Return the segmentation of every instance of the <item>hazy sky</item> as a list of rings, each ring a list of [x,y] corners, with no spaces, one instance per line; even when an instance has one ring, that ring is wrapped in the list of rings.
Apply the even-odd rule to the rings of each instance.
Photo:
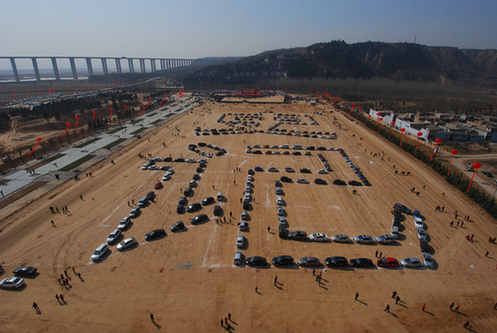
[[[340,39],[348,43],[368,41],[399,42],[412,42],[417,35],[417,43],[433,46],[454,46],[460,48],[497,49],[497,0],[475,0],[471,1],[455,0],[390,0],[307,1],[211,0],[132,0],[63,0],[27,0],[13,1],[1,0],[0,41],[0,56],[31,56],[35,55],[80,56],[108,56],[184,58],[196,58],[208,56],[249,56],[266,50],[303,46]]]

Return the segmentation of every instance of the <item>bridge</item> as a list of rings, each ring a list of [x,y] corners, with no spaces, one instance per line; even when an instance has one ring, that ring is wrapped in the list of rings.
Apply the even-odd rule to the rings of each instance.
[[[38,65],[38,59],[50,59],[52,65],[54,77],[57,81],[61,80],[57,62],[60,59],[68,59],[69,61],[73,79],[78,79],[78,73],[76,63],[77,58],[86,60],[86,66],[89,77],[94,75],[92,60],[100,60],[102,66],[103,74],[109,75],[108,62],[114,60],[117,75],[123,73],[121,63],[121,61],[127,62],[129,73],[136,73],[135,68],[135,62],[139,62],[139,73],[146,73],[146,62],[149,62],[150,68],[150,72],[162,71],[175,68],[194,66],[204,66],[221,62],[221,61],[207,58],[195,59],[181,59],[159,58],[138,58],[116,57],[80,57],[46,56],[37,57],[17,56],[12,56],[8,57],[2,56],[0,59],[6,59],[10,60],[12,71],[16,82],[21,82],[15,59],[31,59],[31,60],[36,81],[41,81],[40,71]],[[159,64],[159,70],[156,64]]]

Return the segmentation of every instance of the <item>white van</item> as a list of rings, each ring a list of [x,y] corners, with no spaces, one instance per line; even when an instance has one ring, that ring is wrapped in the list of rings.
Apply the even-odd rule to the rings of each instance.
[[[291,147],[293,148],[291,149],[301,149],[299,150],[303,149],[302,145],[295,145]]]

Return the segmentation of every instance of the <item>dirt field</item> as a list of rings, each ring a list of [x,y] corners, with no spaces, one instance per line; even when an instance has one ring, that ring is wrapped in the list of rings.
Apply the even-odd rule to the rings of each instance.
[[[88,170],[95,177],[66,182],[0,223],[0,262],[4,263],[2,278],[8,277],[19,264],[38,267],[39,277],[26,280],[26,286],[20,291],[1,290],[0,332],[86,332],[99,330],[105,332],[179,331],[200,332],[224,331],[219,321],[231,312],[233,332],[460,332],[468,319],[476,332],[493,332],[496,324],[494,305],[497,300],[497,247],[486,241],[497,234],[494,221],[436,174],[408,155],[338,113],[314,115],[315,108],[303,103],[289,105],[207,104],[177,118],[112,156],[115,164],[105,161]],[[375,251],[400,259],[421,256],[412,216],[406,216],[397,245],[370,245],[302,242],[278,238],[274,180],[286,174],[295,182],[283,186],[289,230],[324,233],[329,236],[341,233],[351,236],[366,234],[374,237],[389,233],[392,219],[391,207],[397,201],[422,212],[433,251],[436,269],[388,269],[322,270],[322,283],[317,283],[311,269],[237,267],[232,264],[241,208],[240,199],[244,191],[247,169],[255,166],[279,168],[279,173],[257,172],[254,177],[247,241],[242,251],[246,257],[258,255],[270,260],[277,255],[291,255],[296,260],[305,256],[316,256],[323,262],[326,257],[342,255],[348,259],[366,257],[376,262]],[[198,202],[221,191],[228,199],[221,204],[228,223],[215,223],[212,204],[195,213],[176,214],[176,206],[199,164],[158,162],[158,166],[170,164],[176,172],[156,193],[157,197],[124,233],[125,237],[135,237],[141,245],[129,251],[118,252],[114,244],[110,253],[101,263],[91,264],[90,257],[94,250],[130,211],[133,199],[136,204],[165,172],[144,170],[138,154],[166,157],[202,158],[187,149],[188,144],[200,142],[215,144],[227,150],[227,155],[210,159],[189,203]],[[194,136],[192,129],[196,120],[201,128],[228,128],[215,122],[222,113],[254,113],[266,110],[282,113],[311,114],[319,122],[319,126],[281,125],[289,130],[338,132],[338,140],[331,140],[262,134]],[[255,144],[342,147],[371,183],[372,187],[334,186],[332,179],[359,180],[337,151],[322,151],[334,172],[318,176],[316,170],[323,168],[315,150],[311,156],[260,155],[246,154],[245,146]],[[152,242],[145,242],[143,235],[156,228],[164,228],[169,236]],[[455,210],[459,212],[458,223],[469,213],[471,221],[464,221],[464,227],[449,227]],[[190,219],[201,213],[207,213],[211,221],[195,226],[190,225]],[[173,233],[168,228],[181,219],[189,229],[185,232]],[[273,113],[263,113],[262,130],[274,124]],[[62,287],[57,280],[66,269],[70,279],[70,287]],[[64,207],[69,209],[69,214],[51,214],[48,206]],[[67,305],[58,305],[55,294],[63,294]],[[460,306],[459,313],[448,310],[451,301]],[[314,185],[314,178],[324,178],[329,185]],[[299,177],[308,179],[312,184],[298,184],[294,181]],[[402,301],[396,305],[391,296],[396,290]],[[410,176],[395,175],[394,170],[410,171]],[[293,174],[283,172],[286,165],[298,171]],[[38,315],[31,306],[34,300],[42,312]],[[300,168],[312,169],[312,174],[299,173]],[[464,239],[467,234],[474,234],[473,243]],[[444,213],[433,210],[437,205],[444,206]],[[408,190],[413,187],[422,193],[417,196]],[[150,321],[149,313],[155,314],[155,324]],[[384,159],[371,153],[385,153]],[[339,130],[332,117],[342,125]],[[81,281],[72,271],[81,273]],[[389,303],[390,313],[383,311]],[[226,122],[235,117],[226,115]],[[232,172],[238,166],[242,172]]]

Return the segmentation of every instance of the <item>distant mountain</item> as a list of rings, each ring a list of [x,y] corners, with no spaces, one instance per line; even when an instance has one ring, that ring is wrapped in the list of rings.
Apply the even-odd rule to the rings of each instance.
[[[343,41],[330,41],[332,42],[314,44],[307,47],[267,51],[259,54],[223,64],[205,67],[187,76],[184,80],[187,85],[209,85],[213,86],[229,82],[233,84],[253,84],[259,79],[269,77],[287,76],[291,78],[313,78],[317,77],[334,78],[360,78],[383,77],[395,80],[410,80],[447,83],[456,82],[464,82],[470,84],[490,86],[497,86],[497,50],[468,50],[451,47],[433,47],[409,43],[396,43],[368,42],[348,44]]]

